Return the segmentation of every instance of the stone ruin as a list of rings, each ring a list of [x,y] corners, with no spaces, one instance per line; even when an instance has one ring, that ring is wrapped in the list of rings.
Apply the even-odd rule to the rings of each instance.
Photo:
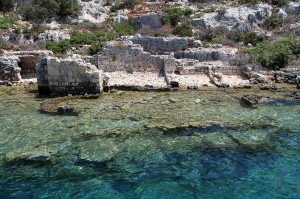
[[[14,51],[12,52],[2,52],[0,55],[0,78],[1,84],[6,84],[8,83],[22,81],[23,79],[35,77],[36,72],[35,69],[36,64],[38,63],[41,58],[46,57],[53,54],[52,53],[51,51]]]
[[[93,94],[99,94],[103,89],[103,72],[90,63],[88,63],[81,59],[74,60],[72,59],[67,59],[61,60],[54,58],[49,57],[40,60],[40,62],[36,65],[37,77],[38,89],[40,94],[52,96],[78,95]]]

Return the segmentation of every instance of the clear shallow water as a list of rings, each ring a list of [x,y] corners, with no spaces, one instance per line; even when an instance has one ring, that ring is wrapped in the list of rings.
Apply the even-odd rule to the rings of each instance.
[[[145,93],[127,92],[103,95],[98,100],[77,100],[65,102],[74,106],[80,110],[79,116],[68,116],[40,113],[40,105],[45,99],[37,98],[35,93],[22,91],[17,92],[8,90],[0,95],[0,198],[300,198],[300,103],[279,101],[272,104],[260,105],[255,109],[244,108],[239,102],[239,98],[243,93],[213,91],[207,92],[197,91],[166,93]],[[273,95],[281,98],[285,93],[260,92],[259,95]]]

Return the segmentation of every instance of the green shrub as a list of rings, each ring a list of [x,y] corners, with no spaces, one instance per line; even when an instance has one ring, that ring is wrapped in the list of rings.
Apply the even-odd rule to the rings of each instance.
[[[191,37],[193,35],[192,28],[189,24],[185,23],[182,24],[177,26],[176,26],[172,33],[175,35],[182,37],[189,36],[187,37]]]
[[[242,35],[242,39],[241,41],[245,43],[243,44],[246,44],[251,43],[251,44],[256,46],[258,44],[264,41],[265,39],[266,41],[266,37],[262,35],[258,34],[255,32],[247,32],[243,34]]]
[[[218,36],[213,38],[212,39],[212,43],[217,44],[223,43],[222,42],[222,38]]]
[[[216,7],[211,5],[212,6],[210,6],[203,11],[205,13],[211,13],[216,11]]]
[[[176,26],[182,17],[183,16],[190,16],[192,14],[192,10],[190,9],[186,9],[184,10],[180,8],[166,8],[162,11],[166,14],[163,18],[163,22],[165,23],[169,23],[173,26]]]
[[[92,44],[89,49],[88,51],[90,55],[94,55],[101,51],[102,49],[102,45],[97,43],[96,44]]]
[[[157,32],[154,32],[154,37],[162,37],[164,35],[163,32],[159,31],[155,31]]]
[[[137,5],[141,3],[141,0],[126,0],[120,3],[116,6],[117,10],[120,9],[133,9],[135,5]]]
[[[111,40],[115,38],[115,36],[113,33],[101,31],[87,32],[82,32],[76,31],[74,32],[73,32],[70,39],[70,43],[73,45],[78,44],[85,44],[90,45],[98,42],[103,42]]]
[[[286,67],[289,64],[296,58],[299,57],[300,53],[300,39],[296,37],[288,37],[275,42],[271,42],[265,41],[259,44],[254,48],[249,49],[245,49],[244,52],[249,53],[255,55],[259,63],[264,67],[268,69],[278,69]]]
[[[15,2],[14,0],[0,0],[0,11],[5,12],[9,12],[14,10]]]
[[[2,17],[0,17],[0,29],[6,29],[10,28],[14,23],[15,25],[17,21],[17,17],[14,13],[10,12],[6,14]]]
[[[238,2],[241,4],[257,4],[261,2],[261,0],[239,0]]]
[[[56,54],[65,54],[72,46],[77,45],[91,45],[91,46],[88,51],[88,53],[92,55],[95,54],[101,50],[102,48],[101,42],[103,42],[111,40],[115,38],[115,34],[111,33],[112,32],[99,31],[95,31],[93,32],[73,32],[70,39],[66,39],[55,42],[48,42],[46,45],[46,49],[51,50]]]
[[[273,13],[271,16],[266,19],[264,23],[264,27],[268,29],[269,30],[273,30],[277,28],[281,27],[284,21],[283,21],[282,17],[278,16],[280,15],[276,13]]]
[[[134,70],[131,66],[130,66],[126,68],[126,72],[130,74],[133,74]]]
[[[77,0],[58,0],[59,4],[59,10],[57,14],[59,15],[57,16],[69,16],[78,14],[81,9],[79,5]]]
[[[290,0],[272,0],[272,5],[276,5],[280,7],[288,5],[288,2],[289,4]]]
[[[119,10],[120,9],[116,6],[111,6],[110,9],[111,12],[115,12]]]
[[[114,29],[117,35],[117,36],[132,35],[135,33],[134,28],[133,26],[128,23],[122,22],[120,23],[118,23],[113,26]]]
[[[55,42],[47,42],[46,47],[47,50],[50,50],[57,54],[65,54],[71,47],[70,40],[66,39],[63,40],[62,40]]]
[[[243,32],[235,31],[231,31],[226,34],[226,36],[227,38],[235,42],[243,42],[245,44],[251,43],[251,44],[256,46],[259,42],[260,43],[267,39],[266,38],[265,36],[258,34],[255,32]]]
[[[58,17],[56,16],[62,17],[79,14],[80,8],[80,7],[77,1],[78,0],[30,0],[26,2],[26,3],[23,7],[22,12],[23,10],[23,15],[26,20],[31,20],[39,23],[49,18]]]

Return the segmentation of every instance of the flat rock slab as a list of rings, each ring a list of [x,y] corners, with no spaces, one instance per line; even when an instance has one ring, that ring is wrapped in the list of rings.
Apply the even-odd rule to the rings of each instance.
[[[214,86],[211,82],[208,76],[204,74],[190,75],[181,75],[170,74],[166,75],[169,82],[173,81],[174,82],[178,82],[180,87],[197,87],[210,86],[214,87]]]
[[[148,72],[133,72],[132,74],[124,71],[119,71],[117,72],[111,72],[105,73],[105,76],[108,77],[108,86],[133,86],[144,87],[151,86],[154,88],[162,88],[167,86],[164,76],[160,76],[158,73]]]
[[[237,75],[223,75],[222,78],[222,83],[229,85],[231,87],[235,85],[247,85],[249,84],[249,80],[241,76]]]

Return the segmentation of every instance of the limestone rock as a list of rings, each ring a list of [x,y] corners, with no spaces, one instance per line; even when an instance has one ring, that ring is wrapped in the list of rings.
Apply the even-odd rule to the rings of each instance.
[[[5,55],[0,57],[0,80],[9,81],[17,81],[21,80],[21,74],[20,76],[21,69],[18,65],[19,60],[20,61],[19,57],[15,56],[7,56]]]
[[[144,27],[148,27],[152,29],[157,29],[162,27],[163,25],[162,20],[163,14],[160,12],[151,12],[149,13],[140,15],[133,18],[133,22],[136,30],[140,29]]]
[[[180,50],[185,50],[191,45],[194,43],[194,39],[189,37],[183,38],[185,37],[173,37],[169,38],[159,37],[154,37],[146,36],[144,37],[135,37],[128,39],[131,41],[135,44],[140,44],[143,48],[146,51],[151,53],[152,54],[162,54],[166,52],[174,52]]]
[[[195,49],[183,51],[177,51],[175,54],[175,58],[180,59],[185,58],[194,59],[200,61],[206,61],[217,60],[221,60],[227,57],[227,53],[223,50],[222,49],[218,50],[214,49],[208,49],[205,48],[201,49]]]
[[[287,7],[286,6],[286,10],[285,8],[287,14],[297,15],[300,14],[300,2],[293,2],[291,1]]]
[[[226,10],[226,13],[221,15],[215,12],[213,13],[207,13],[202,17],[193,19],[191,23],[192,23],[193,26],[200,26],[207,29],[209,28],[213,28],[221,26],[226,26],[229,30],[233,29],[237,30],[242,31],[250,30],[252,25],[255,24],[253,23],[259,24],[263,23],[266,18],[271,15],[272,11],[272,7],[270,5],[266,4],[258,4],[253,7],[254,8],[246,7],[236,7],[230,8]]]
[[[38,40],[41,41],[45,42],[50,41],[58,41],[64,39],[70,39],[70,35],[69,34],[64,32],[65,31],[57,30],[46,30],[46,31],[38,35]]]
[[[41,59],[36,69],[37,73],[38,82],[38,86],[40,94],[47,94],[51,96],[60,95],[67,95],[71,94],[74,95],[95,94],[99,94],[102,90],[103,75],[102,71],[98,70],[95,66],[80,59],[76,60],[67,59],[61,60],[54,58],[49,57],[47,58]]]

